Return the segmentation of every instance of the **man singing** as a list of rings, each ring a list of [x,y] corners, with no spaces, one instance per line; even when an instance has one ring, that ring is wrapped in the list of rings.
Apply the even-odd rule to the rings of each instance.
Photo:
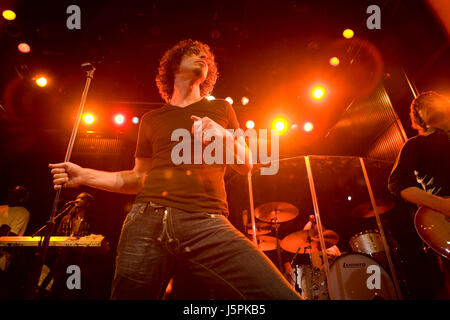
[[[231,225],[227,218],[228,212],[224,182],[225,164],[185,163],[175,165],[171,157],[172,149],[178,142],[170,139],[175,129],[185,129],[192,133],[195,128],[214,133],[215,138],[234,141],[232,145],[226,143],[226,153],[232,153],[236,162],[231,167],[238,172],[245,175],[252,169],[250,152],[242,138],[236,139],[227,129],[238,129],[238,123],[233,108],[224,100],[208,101],[205,97],[212,91],[218,74],[214,56],[208,46],[198,41],[183,40],[167,51],[161,59],[156,80],[159,91],[166,103],[162,108],[145,114],[142,119],[138,137],[134,168],[128,171],[106,172],[84,168],[72,163],[50,164],[55,189],[85,185],[113,192],[137,194],[134,206],[125,219],[118,246],[116,266],[111,295],[111,299],[161,299],[177,265],[199,279],[199,285],[208,286],[221,291],[229,299],[301,299],[268,258],[251,242]],[[202,142],[208,144],[203,134]]]

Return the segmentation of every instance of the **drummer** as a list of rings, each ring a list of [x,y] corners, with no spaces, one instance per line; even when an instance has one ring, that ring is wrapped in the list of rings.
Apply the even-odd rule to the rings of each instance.
[[[293,269],[290,261],[286,261],[284,264],[284,274],[288,281],[295,287],[295,276],[296,278],[295,272]],[[317,268],[323,269],[323,260],[321,259],[322,253],[320,250],[313,250],[311,254],[312,265]],[[334,260],[342,254],[336,244],[326,249],[327,256],[330,260]],[[316,225],[315,219],[315,215],[309,215],[309,219],[303,228],[304,231],[314,229]]]

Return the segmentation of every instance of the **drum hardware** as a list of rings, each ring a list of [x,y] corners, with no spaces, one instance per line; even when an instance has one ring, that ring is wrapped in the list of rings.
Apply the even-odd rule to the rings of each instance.
[[[371,201],[360,204],[352,210],[351,215],[356,218],[370,218],[375,217],[375,214]],[[378,213],[380,215],[384,214],[391,210],[395,205],[396,204],[392,201],[388,199],[377,199],[376,202]]]
[[[278,210],[279,209],[275,208],[273,222],[275,230],[276,246],[277,253],[278,263],[279,270],[281,270],[282,266],[281,252],[279,236],[278,231],[279,227],[278,220]]]
[[[320,242],[317,229],[313,229],[309,230],[303,230],[292,233],[285,237],[281,242],[281,246],[284,250],[292,253],[296,253],[300,248],[305,254],[308,247],[311,247],[310,252],[316,252],[320,251]],[[339,239],[339,235],[335,232],[331,230],[324,230],[323,234],[326,246],[328,248],[338,243]]]
[[[330,274],[328,286],[329,295],[332,300],[396,300],[397,296],[395,288],[391,278],[384,268],[378,262],[366,255],[358,253],[348,253],[340,256],[330,265]],[[378,287],[370,286],[371,281],[368,277],[375,276],[380,278],[374,282],[378,283]],[[375,275],[368,272],[370,266],[377,270]]]
[[[312,221],[311,229],[303,230],[291,234],[284,238],[282,242],[283,249],[289,252],[295,252],[290,264],[294,274],[295,283],[294,287],[301,292],[304,298],[314,300],[329,300],[326,277],[324,271],[323,259],[320,259],[321,253],[320,246],[320,242],[318,238],[318,231],[315,227],[314,221]],[[327,248],[336,244],[339,240],[339,236],[333,231],[329,230],[325,230],[324,237]],[[295,260],[301,251],[308,254],[309,264],[295,264]],[[318,259],[313,260],[313,254],[318,255]]]
[[[263,235],[261,235],[257,237],[257,246],[263,251],[269,251],[277,249],[277,242],[275,237],[271,236]]]
[[[256,218],[262,221],[272,223],[276,217],[276,222],[280,223],[289,221],[295,218],[299,213],[297,208],[291,204],[283,202],[270,202],[261,205],[256,208],[255,213]]]
[[[255,224],[256,234],[257,236],[271,233],[272,232],[272,228],[275,228],[275,225],[261,222],[256,222]],[[246,228],[247,232],[247,234],[252,235],[253,235],[253,229],[251,224],[248,224]],[[276,225],[279,226],[279,224]]]
[[[283,202],[270,202],[261,205],[256,208],[255,213],[255,217],[261,221],[270,223],[273,227],[275,232],[275,236],[277,255],[277,260],[280,271],[282,267],[281,248],[280,243],[278,229],[279,231],[279,223],[289,221],[295,218],[298,214],[298,209],[291,204]],[[258,232],[256,229],[256,221],[254,226],[253,224],[252,226],[250,235],[254,233],[258,236]]]
[[[313,156],[305,156],[292,159],[286,159],[280,160],[280,164],[283,162],[286,170],[294,168],[300,170],[303,175],[302,169],[306,168],[307,177],[309,184],[309,188],[315,215],[318,226],[318,236],[320,245],[319,250],[312,239],[311,254],[314,260],[316,254],[322,253],[322,259],[326,275],[327,283],[329,283],[330,264],[326,253],[325,253],[327,246],[321,221],[321,214],[319,211],[319,203],[316,191],[316,185],[314,181],[316,178],[322,179],[327,179],[326,174],[329,171],[319,171],[323,167],[326,169],[331,166],[337,168],[342,171],[343,168],[350,170],[356,169],[363,172],[366,187],[370,197],[371,203],[375,210],[366,211],[361,207],[354,210],[355,217],[376,217],[378,227],[384,246],[386,241],[379,217],[379,215],[383,214],[389,211],[389,207],[383,209],[383,204],[374,200],[374,196],[366,170],[364,162],[362,158],[337,157]],[[249,175],[249,195],[250,209],[253,209],[253,191],[250,187],[252,180]],[[305,248],[294,247],[291,252],[297,253],[297,261],[302,252],[307,252]],[[382,169],[387,165],[381,162],[377,162],[374,168],[378,168],[378,164]],[[357,167],[355,160],[360,160],[362,169]],[[395,270],[393,270],[393,278],[396,290],[397,286],[395,276]],[[264,222],[269,222],[272,220],[260,216]],[[306,166],[303,167],[301,161],[303,158]],[[329,190],[328,185],[325,184],[324,190]],[[387,256],[389,253],[389,248],[385,248]],[[278,221],[282,222],[281,214]],[[280,244],[283,248],[283,244],[280,238]],[[391,262],[389,261],[389,269],[391,269]],[[399,298],[401,298],[401,293],[399,292]],[[256,237],[256,230],[253,235]],[[369,162],[372,166],[373,161]],[[331,169],[336,171],[336,169],[332,168]],[[259,180],[263,179],[258,177]],[[362,212],[362,214],[357,213]],[[374,296],[379,297],[379,295]]]
[[[365,230],[351,237],[349,243],[353,251],[357,253],[362,253],[367,255],[371,257],[376,260],[384,266],[382,267],[387,267],[386,255],[383,244],[380,234],[378,230]]]

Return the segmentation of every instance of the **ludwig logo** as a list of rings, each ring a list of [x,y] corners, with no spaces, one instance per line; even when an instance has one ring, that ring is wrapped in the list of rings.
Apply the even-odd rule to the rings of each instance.
[[[343,268],[359,268],[364,267],[367,265],[364,263],[345,263],[344,261],[343,266]]]

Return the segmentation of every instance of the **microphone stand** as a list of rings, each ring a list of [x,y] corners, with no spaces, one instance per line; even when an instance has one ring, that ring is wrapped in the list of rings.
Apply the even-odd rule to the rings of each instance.
[[[27,299],[34,299],[37,285],[40,274],[47,255],[50,239],[50,238],[54,232],[55,226],[55,217],[62,187],[56,193],[53,204],[53,208],[48,221],[42,229],[45,229],[44,240],[40,242],[37,248],[35,256],[36,260],[36,268],[31,276],[31,284],[27,295]],[[81,66],[86,73],[86,80],[80,103],[76,120],[72,132],[67,149],[64,162],[70,161],[71,156],[76,136],[83,111],[87,96],[88,91],[92,80],[95,69],[91,63],[83,63]]]
[[[67,213],[67,211],[72,207],[67,205],[72,204],[75,202],[70,201],[72,202],[67,203],[63,209],[54,219],[55,221],[61,216]],[[33,233],[31,237],[34,237],[40,234],[40,232],[46,228],[47,228],[47,222],[45,225],[40,228],[40,229]]]

